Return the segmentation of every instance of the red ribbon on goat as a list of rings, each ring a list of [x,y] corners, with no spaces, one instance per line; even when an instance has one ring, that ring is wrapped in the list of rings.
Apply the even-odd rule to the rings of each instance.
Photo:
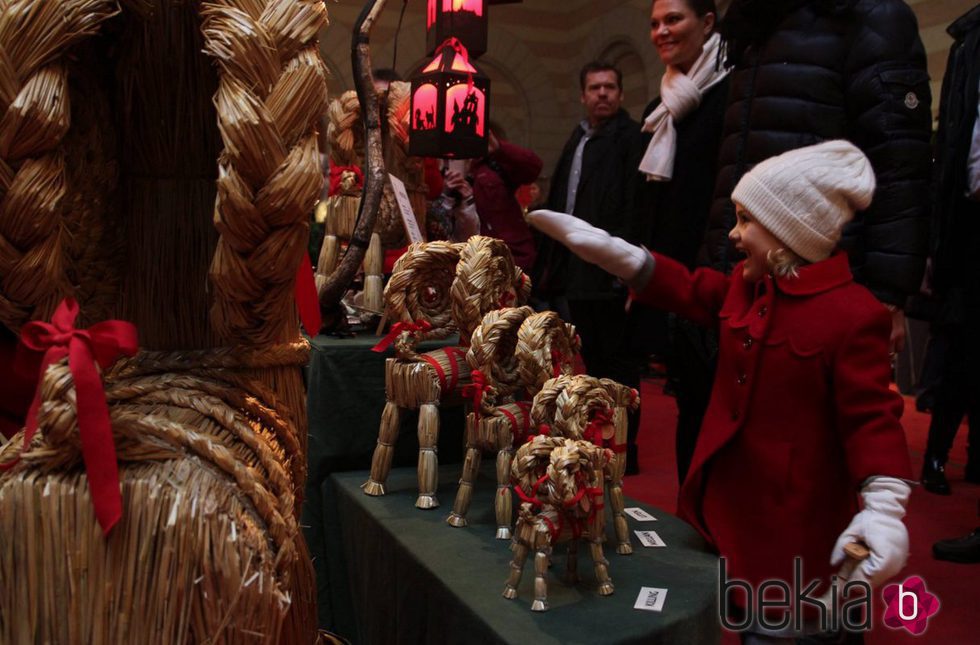
[[[372,348],[372,351],[379,352],[383,352],[403,333],[408,333],[415,334],[428,332],[432,327],[428,321],[423,320],[417,323],[411,322],[397,322],[393,324],[388,334]]]
[[[302,324],[309,336],[316,336],[320,331],[322,321],[312,264],[307,260],[304,252],[295,277],[294,295]]]
[[[604,427],[612,423],[613,418],[612,411],[607,408],[601,408],[596,410],[592,419],[586,427],[583,433],[583,438],[588,441],[597,446],[604,447],[604,440],[602,430]]]
[[[355,175],[356,181],[354,189],[362,189],[364,181],[362,169],[356,165],[342,166],[331,165],[329,172],[329,185],[328,196],[335,196],[340,190],[344,172],[351,172]]]
[[[490,387],[487,383],[485,375],[479,370],[472,370],[471,375],[472,383],[463,387],[462,392],[462,396],[472,399],[473,412],[477,421],[480,419],[480,412],[482,404],[482,399],[484,395]]]
[[[562,364],[565,359],[564,354],[555,349],[551,349],[551,357],[553,369],[553,377],[556,378],[562,375]]]
[[[37,428],[44,374],[49,366],[67,357],[76,391],[77,418],[82,454],[96,517],[106,536],[121,517],[122,507],[117,461],[108,408],[102,382],[96,364],[106,369],[121,355],[133,356],[138,350],[136,326],[124,321],[111,320],[98,323],[87,329],[76,329],[74,324],[80,309],[77,302],[69,297],[61,302],[52,317],[51,323],[36,321],[26,323],[21,329],[21,342],[27,349],[43,353],[38,384],[26,419],[23,451],[27,450]],[[14,461],[0,465],[0,469],[7,470],[20,461],[18,456]]]

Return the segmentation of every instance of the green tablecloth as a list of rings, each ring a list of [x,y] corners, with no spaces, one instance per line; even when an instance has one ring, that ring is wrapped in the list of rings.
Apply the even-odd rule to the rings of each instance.
[[[655,529],[668,545],[664,548],[643,548],[633,535],[635,554],[620,557],[612,545],[605,551],[616,593],[604,598],[596,594],[588,548],[579,548],[579,571],[583,582],[568,588],[559,579],[564,569],[564,547],[558,547],[548,581],[550,612],[530,612],[533,582],[533,555],[528,559],[516,600],[501,597],[511,555],[508,542],[494,540],[492,462],[485,467],[474,493],[468,528],[451,528],[444,522],[453,501],[460,467],[441,467],[439,496],[442,506],[429,512],[415,509],[416,479],[415,468],[394,469],[389,479],[389,495],[379,498],[366,497],[359,488],[367,472],[333,474],[341,523],[342,540],[360,643],[524,643],[537,645],[565,643],[718,643],[720,639],[717,603],[717,558],[707,553],[703,542],[688,525],[654,508],[628,500],[627,506],[641,506],[660,521],[639,523],[629,519],[630,529]],[[669,589],[662,614],[632,608],[642,586]]]
[[[339,548],[341,519],[337,511],[332,484],[328,478],[332,472],[369,469],[385,401],[384,384],[384,363],[393,353],[392,349],[383,354],[370,351],[379,339],[371,334],[345,340],[319,335],[310,340],[312,347],[306,374],[308,393],[308,475],[301,521],[317,574],[319,623],[321,627],[346,635],[354,634],[350,595],[347,588],[344,562]],[[460,406],[440,410],[439,458],[441,463],[460,463],[463,455],[463,412]],[[395,452],[394,465],[412,466],[417,462],[418,444],[416,430],[417,412],[405,415]],[[454,337],[443,341],[422,343],[421,350],[428,351],[457,342]]]

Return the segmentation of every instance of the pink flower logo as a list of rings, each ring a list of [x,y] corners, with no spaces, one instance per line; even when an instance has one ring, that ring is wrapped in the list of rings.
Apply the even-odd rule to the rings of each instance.
[[[883,597],[886,604],[886,609],[883,620],[885,625],[892,629],[904,628],[912,634],[917,635],[923,633],[926,629],[929,618],[937,613],[940,607],[940,602],[938,597],[927,590],[924,580],[918,576],[911,576],[901,583],[888,585],[883,591]]]

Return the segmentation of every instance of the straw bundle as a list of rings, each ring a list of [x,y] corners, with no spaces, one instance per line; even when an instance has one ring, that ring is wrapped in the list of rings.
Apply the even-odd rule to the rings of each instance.
[[[580,351],[581,343],[573,325],[566,323],[553,311],[538,312],[527,318],[519,331],[516,353],[518,360],[521,379],[530,392],[535,393],[550,379],[565,374],[571,374],[574,369],[576,356]]]
[[[522,439],[529,426],[529,404],[513,402],[514,396],[521,387],[515,354],[518,330],[523,322],[533,311],[530,307],[508,308],[489,312],[473,333],[466,359],[472,371],[473,382],[471,395],[473,399],[472,410],[466,417],[467,450],[463,470],[452,511],[447,520],[450,525],[460,527],[467,525],[466,516],[483,451],[496,451],[498,492],[494,497],[498,539],[509,539],[512,513],[511,493],[509,487],[510,467],[515,437]]]
[[[248,368],[303,364],[308,348],[303,342],[260,351],[235,349],[193,355],[145,353],[116,364],[103,378],[120,470],[124,520],[104,539],[94,516],[81,456],[72,377],[65,361],[50,367],[43,381],[38,434],[15,468],[0,475],[0,574],[5,592],[0,595],[0,642],[172,643],[195,642],[314,642],[315,620],[311,599],[312,571],[298,528],[295,492],[302,482],[304,461],[296,431],[269,390],[245,376]],[[0,450],[0,458],[9,459],[18,439]],[[56,536],[70,536],[70,549]]]
[[[503,307],[524,305],[530,293],[530,280],[514,262],[509,248],[503,240],[476,235],[461,245],[455,279],[451,288],[453,317],[460,332],[461,343],[467,344],[472,332],[480,325],[484,315],[489,312]]]
[[[238,343],[270,344],[295,338],[299,330],[292,300],[296,268],[303,259],[309,232],[308,216],[314,205],[322,183],[314,124],[326,105],[326,70],[317,50],[316,35],[327,23],[325,6],[318,0],[226,0],[221,3],[204,3],[202,8],[205,49],[219,64],[219,85],[215,100],[219,126],[225,147],[219,159],[218,195],[215,210],[215,224],[220,236],[210,272],[215,298],[212,313],[213,324],[223,338]]]
[[[610,505],[613,511],[614,525],[617,538],[617,553],[624,555],[632,553],[632,548],[629,538],[628,526],[624,510],[625,506],[622,489],[623,481],[626,465],[626,451],[628,428],[628,412],[638,410],[640,402],[639,394],[636,390],[609,379],[600,379],[600,383],[605,387],[613,402],[613,419],[614,435],[603,444],[612,449],[613,458],[607,473],[609,483]]]
[[[6,1],[0,9],[0,126],[0,321],[14,331],[29,319],[48,317],[59,301],[74,290],[67,276],[70,264],[67,258],[63,214],[66,185],[64,152],[61,145],[70,123],[68,78],[63,58],[67,50],[97,32],[101,24],[117,11],[116,3],[109,0]]]
[[[535,597],[531,607],[532,611],[548,610],[546,577],[553,546],[567,540],[568,546],[566,581],[571,584],[577,583],[577,542],[580,538],[588,541],[600,595],[611,595],[614,590],[602,548],[604,519],[603,506],[603,472],[609,460],[608,452],[588,442],[540,435],[519,448],[512,463],[512,475],[516,492],[523,501],[518,516],[510,572],[503,594],[508,599],[515,598],[527,556],[531,550],[535,550]]]

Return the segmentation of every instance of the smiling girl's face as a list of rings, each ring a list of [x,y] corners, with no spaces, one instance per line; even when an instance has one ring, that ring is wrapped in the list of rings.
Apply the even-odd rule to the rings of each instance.
[[[743,280],[756,282],[769,272],[768,254],[785,246],[765,228],[755,220],[753,216],[740,205],[735,203],[736,224],[727,235],[734,244],[736,249],[743,253],[746,257],[743,267]]]

